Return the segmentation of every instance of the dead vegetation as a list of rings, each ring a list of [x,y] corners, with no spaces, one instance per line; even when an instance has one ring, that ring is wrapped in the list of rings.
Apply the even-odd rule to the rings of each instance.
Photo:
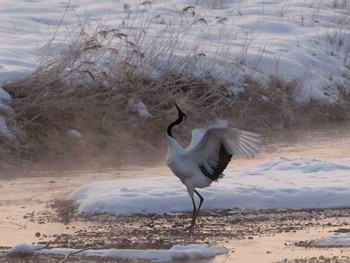
[[[11,106],[16,113],[7,122],[16,139],[12,142],[4,141],[0,148],[0,159],[5,163],[42,162],[73,161],[97,159],[102,160],[106,159],[122,163],[127,155],[141,153],[157,156],[165,156],[165,144],[164,135],[167,125],[177,117],[173,103],[177,102],[188,115],[189,123],[176,132],[180,139],[187,141],[191,129],[195,127],[206,127],[217,119],[227,119],[231,125],[242,128],[255,130],[276,128],[316,120],[335,120],[340,119],[350,112],[348,93],[341,93],[343,100],[335,105],[325,105],[315,102],[300,104],[294,100],[294,92],[300,88],[303,79],[297,79],[289,82],[273,77],[263,82],[247,73],[243,75],[241,82],[242,90],[234,94],[229,92],[226,86],[220,83],[218,78],[209,71],[204,71],[199,75],[194,74],[202,69],[201,59],[206,59],[205,54],[199,56],[192,52],[184,59],[179,62],[177,54],[181,48],[181,39],[173,35],[172,39],[164,38],[166,30],[162,31],[154,43],[146,43],[142,35],[134,36],[120,29],[110,29],[102,27],[89,34],[83,26],[76,38],[66,50],[44,58],[42,64],[33,72],[3,88],[13,97]]]

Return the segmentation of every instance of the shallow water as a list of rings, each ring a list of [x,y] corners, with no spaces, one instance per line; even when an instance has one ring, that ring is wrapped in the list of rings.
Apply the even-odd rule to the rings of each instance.
[[[273,157],[278,157],[282,156],[287,157],[307,157],[324,159],[337,158],[346,158],[350,157],[350,121],[321,123],[311,125],[311,124],[301,127],[297,127],[284,131],[272,131],[263,134],[264,144],[261,150],[261,155],[258,156],[259,159],[265,159]]]
[[[350,253],[350,248],[346,247],[342,248],[334,248],[330,247],[325,249],[324,248],[310,247],[306,248],[302,246],[295,246],[295,244],[306,239],[313,240],[328,236],[330,235],[330,232],[337,229],[333,227],[327,228],[318,228],[296,231],[297,232],[284,233],[268,236],[255,237],[251,240],[247,239],[229,242],[226,246],[231,248],[233,252],[226,255],[217,256],[214,262],[238,262],[242,263],[255,262],[263,263],[266,262],[278,262],[284,259],[305,259],[325,257],[330,258],[336,257],[338,259],[349,259]],[[309,261],[312,262],[338,262],[336,261]]]
[[[45,240],[42,234],[51,235],[64,232],[73,232],[84,227],[77,225],[72,229],[63,224],[55,223],[38,224],[39,218],[32,223],[33,214],[37,215],[39,211],[48,211],[47,202],[57,199],[64,199],[67,195],[80,186],[91,182],[121,178],[170,175],[170,171],[163,163],[144,163],[137,166],[118,168],[103,168],[85,171],[16,171],[15,176],[5,175],[0,175],[0,191],[1,195],[0,202],[0,246],[5,247],[24,242],[31,243]],[[268,159],[282,157],[308,157],[321,159],[344,158],[350,158],[350,121],[338,123],[329,123],[297,127],[286,130],[267,132],[262,133],[263,139],[263,144],[260,152],[254,160],[234,160],[229,166],[235,168],[248,165]],[[283,244],[289,240],[298,240],[307,233],[299,232],[298,234],[294,234],[259,238],[253,241],[249,240],[235,241],[227,245],[235,251],[227,260],[229,261],[239,259],[243,260],[244,256],[250,254],[259,256],[259,262],[270,262],[272,254],[287,257],[289,252],[282,254],[286,250]],[[317,229],[315,233],[308,231],[307,237],[320,237],[326,234]],[[295,254],[309,254],[302,248],[294,248]],[[267,251],[276,249],[279,253],[268,253]],[[225,258],[221,256],[217,258],[217,262],[221,262]],[[328,248],[327,253],[331,255],[333,250]]]

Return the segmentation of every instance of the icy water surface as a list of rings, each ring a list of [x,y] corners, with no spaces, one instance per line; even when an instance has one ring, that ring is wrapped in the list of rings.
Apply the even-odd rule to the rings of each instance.
[[[26,171],[0,175],[0,247],[5,248],[24,242],[29,243],[44,242],[50,239],[57,238],[62,232],[72,236],[76,233],[90,227],[103,227],[103,223],[87,221],[87,222],[78,221],[72,224],[66,224],[60,220],[50,220],[50,217],[57,217],[57,213],[52,213],[52,200],[65,200],[67,195],[77,188],[87,183],[96,181],[145,176],[154,176],[169,175],[170,172],[164,163],[148,164],[138,166],[118,168],[104,168],[88,171]],[[237,160],[230,163],[231,167],[244,166],[264,160],[280,157],[309,157],[322,159],[339,158],[350,158],[350,121],[339,123],[329,123],[285,130],[262,133],[263,139],[263,145],[259,154],[256,159],[247,161]],[[244,259],[244,255],[259,255],[259,262],[268,262],[279,259],[288,258],[293,251],[302,256],[307,256],[309,251],[304,248],[295,247],[291,250],[286,249],[286,243],[291,242],[322,237],[327,231],[331,231],[332,223],[329,229],[322,228],[302,229],[298,232],[282,233],[271,235],[263,235],[255,237],[253,241],[247,237],[239,241],[235,240],[226,244],[231,249],[235,251],[230,257],[241,262],[255,262]],[[341,250],[328,249],[320,251],[319,255],[334,255]],[[221,256],[216,259],[218,263],[225,258]],[[349,249],[344,251],[350,254]]]

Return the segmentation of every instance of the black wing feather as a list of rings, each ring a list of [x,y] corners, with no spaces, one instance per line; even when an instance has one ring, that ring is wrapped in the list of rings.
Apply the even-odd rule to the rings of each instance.
[[[211,169],[212,167],[212,172],[209,172],[204,165],[199,165],[199,167],[203,174],[209,178],[214,181],[217,181],[218,179],[225,169],[230,161],[231,161],[232,155],[228,153],[226,149],[222,143],[221,142],[220,147],[219,156],[217,164],[214,166],[210,165]]]

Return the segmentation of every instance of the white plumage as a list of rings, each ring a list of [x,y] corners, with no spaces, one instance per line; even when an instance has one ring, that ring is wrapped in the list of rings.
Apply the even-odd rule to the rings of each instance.
[[[185,149],[176,141],[172,135],[172,128],[185,120],[186,116],[176,104],[175,105],[178,111],[178,119],[169,125],[166,136],[168,143],[167,164],[172,171],[181,181],[185,185],[193,203],[193,209],[192,222],[190,226],[190,236],[191,234],[199,211],[204,199],[195,189],[200,188],[208,187],[212,182],[217,180],[222,177],[222,173],[230,161],[232,156],[234,155],[246,158],[253,158],[259,147],[261,142],[259,134],[234,128],[224,127],[211,127],[207,129],[194,129],[192,132],[192,139],[190,145]],[[200,203],[197,209],[194,199],[194,193],[196,193],[200,199]]]

